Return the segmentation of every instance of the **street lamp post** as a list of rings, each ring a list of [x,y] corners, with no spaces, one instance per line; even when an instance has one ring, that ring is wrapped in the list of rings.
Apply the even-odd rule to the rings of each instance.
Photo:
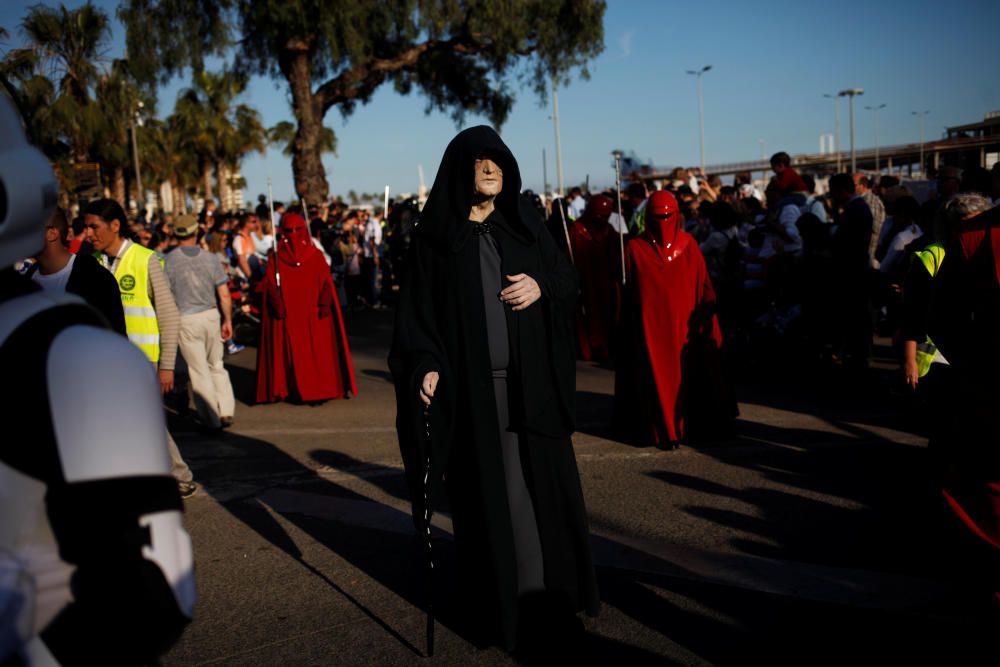
[[[874,112],[874,127],[875,149],[875,172],[880,174],[879,163],[879,136],[878,115],[878,111],[886,107],[885,103],[875,106],[866,106],[865,109]]]
[[[929,109],[921,112],[912,111],[911,114],[917,116],[919,121],[920,135],[920,172],[922,178],[925,172],[924,155],[924,117],[929,113]]]
[[[701,80],[703,74],[711,69],[712,65],[707,65],[699,70],[687,70],[687,74],[696,76],[697,80],[697,88],[699,111],[700,150],[700,166],[703,174],[705,167],[704,142],[704,129],[702,85]]]
[[[130,113],[129,121],[132,141],[134,166],[137,186],[137,208],[140,212],[143,208],[144,199],[140,168],[135,126],[137,121],[141,124],[141,118],[139,114],[144,105],[142,101],[138,101],[136,109]]]
[[[560,196],[564,196],[564,186],[562,162],[558,106],[557,85],[557,78],[553,76],[552,81],[553,103],[553,117],[555,134],[557,178],[558,190]]]
[[[547,167],[546,152],[545,148],[542,148],[543,176],[543,200],[547,200],[549,196],[549,189],[547,177]]]
[[[855,96],[864,95],[864,90],[860,88],[852,88],[840,91],[837,96],[845,96],[849,97],[850,115],[850,135],[851,157],[851,170],[853,174],[857,171],[856,162],[855,136],[854,117],[854,108],[853,104]]]
[[[824,94],[823,96],[834,100],[835,106],[835,148],[836,152],[837,168],[838,173],[842,170],[841,159],[840,121],[839,110],[839,94]]]

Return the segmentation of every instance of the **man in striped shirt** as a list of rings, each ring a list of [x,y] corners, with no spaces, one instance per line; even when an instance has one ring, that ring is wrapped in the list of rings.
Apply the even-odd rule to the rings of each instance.
[[[133,242],[124,236],[128,226],[124,210],[115,200],[99,199],[89,203],[83,211],[87,239],[93,245],[102,264],[115,276],[120,288],[128,338],[143,351],[156,368],[161,393],[165,394],[172,391],[180,325],[180,315],[156,253]],[[195,490],[192,474],[168,432],[167,439],[172,461],[173,474],[177,478],[183,497],[191,496]]]

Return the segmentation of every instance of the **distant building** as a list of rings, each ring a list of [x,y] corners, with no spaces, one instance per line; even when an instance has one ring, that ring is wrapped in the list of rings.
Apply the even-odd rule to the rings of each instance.
[[[234,169],[227,166],[222,166],[220,176],[222,181],[219,185],[219,202],[220,210],[225,211],[232,211],[245,207],[244,195],[242,187],[244,180],[241,175],[239,166]]]
[[[973,123],[947,128],[946,135],[948,139],[971,138],[997,137],[997,141],[1000,142],[1000,111],[994,111],[986,114],[982,122]]]
[[[977,165],[989,169],[1000,160],[1000,111],[994,111],[986,114],[982,122],[973,123],[947,128],[946,133],[946,139],[957,143],[968,142],[973,145],[967,149],[961,150],[947,163],[966,168]]]

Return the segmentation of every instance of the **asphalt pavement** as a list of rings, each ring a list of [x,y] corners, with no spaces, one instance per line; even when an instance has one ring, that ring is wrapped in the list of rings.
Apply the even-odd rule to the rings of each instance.
[[[936,500],[922,414],[896,386],[890,363],[879,364],[861,382],[763,363],[742,368],[737,382],[740,411],[736,435],[728,441],[666,451],[620,443],[609,428],[614,372],[603,365],[578,362],[578,429],[574,443],[589,514],[603,608],[599,618],[587,618],[584,654],[592,664],[820,664],[947,660],[951,664],[970,664],[995,634],[999,619],[965,578],[969,565]],[[347,323],[360,395],[319,405],[253,405],[256,349],[250,348],[227,359],[238,401],[234,427],[219,436],[200,432],[190,414],[171,413],[171,429],[200,486],[186,503],[186,524],[194,544],[199,601],[194,621],[163,661],[164,665],[517,665],[517,659],[498,649],[474,646],[463,631],[461,610],[450,604],[454,558],[449,517],[436,518],[438,556],[436,656],[425,658],[425,592],[394,429],[394,394],[385,360],[392,326],[392,311],[350,313]]]

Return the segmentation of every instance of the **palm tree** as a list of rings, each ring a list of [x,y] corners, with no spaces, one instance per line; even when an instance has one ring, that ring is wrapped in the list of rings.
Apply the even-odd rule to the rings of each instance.
[[[175,113],[164,120],[155,119],[147,123],[140,134],[145,153],[149,155],[149,162],[153,175],[160,181],[169,183],[175,212],[182,214],[187,212],[186,199],[186,184],[197,181],[197,158],[188,148],[180,119]]]
[[[294,123],[287,121],[281,121],[268,130],[268,142],[273,145],[283,145],[282,154],[287,157],[291,157],[294,153],[295,139],[297,132],[297,127]],[[336,154],[337,141],[334,131],[324,126],[320,142],[321,153],[329,153]]]
[[[101,113],[92,103],[90,93],[99,78],[99,69],[110,34],[109,20],[104,12],[88,3],[76,9],[61,7],[57,9],[36,5],[30,8],[21,25],[42,74],[57,83],[58,94],[50,106],[50,120],[61,129],[71,148],[72,159],[79,164],[88,160],[94,137],[101,123]]]
[[[230,123],[226,124],[219,138],[220,147],[216,168],[219,181],[220,197],[226,202],[232,189],[241,189],[240,178],[233,178],[244,157],[251,152],[265,152],[268,134],[257,111],[248,105],[240,104],[234,110]]]
[[[246,90],[247,79],[228,69],[218,73],[204,71],[194,74],[194,86],[181,92],[175,110],[192,151],[197,157],[206,199],[212,197],[211,174],[214,165],[220,197],[225,199],[229,189],[226,173],[238,166],[243,157],[249,152],[265,150],[267,134],[256,111],[247,105],[233,105],[235,99]]]
[[[30,142],[41,150],[54,162],[68,158],[69,148],[52,119],[51,108],[57,96],[56,88],[49,78],[41,74],[38,56],[34,50],[27,48],[8,50],[0,64],[0,83],[21,114]]]
[[[123,206],[127,206],[126,173],[130,165],[130,123],[134,121],[135,114],[138,106],[143,104],[142,95],[130,74],[124,60],[116,60],[107,74],[100,76],[95,87],[95,105],[100,109],[102,122],[97,131],[94,152],[104,168],[111,172],[111,183],[112,197]],[[136,192],[136,200],[141,209],[145,194]]]
[[[193,156],[201,182],[203,196],[207,200],[213,198],[212,177],[212,168],[215,151],[215,134],[212,125],[210,111],[200,98],[197,91],[193,89],[188,89],[181,92],[175,104],[175,110],[171,117],[174,122],[174,126],[179,135],[183,150]]]

